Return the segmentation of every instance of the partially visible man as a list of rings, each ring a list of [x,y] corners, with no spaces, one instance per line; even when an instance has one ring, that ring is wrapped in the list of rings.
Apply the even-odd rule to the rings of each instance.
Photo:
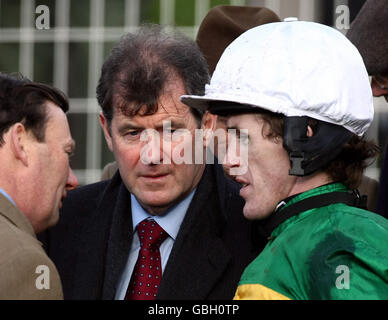
[[[367,0],[352,24],[350,29],[347,34],[348,39],[356,46],[364,60],[368,73],[372,78],[371,84],[372,92],[375,97],[384,97],[388,103],[388,5],[386,0]],[[388,218],[388,198],[387,194],[388,188],[388,144],[385,150],[380,178],[379,190],[378,191],[376,212]]]
[[[63,299],[62,287],[56,268],[44,251],[40,243],[36,238],[36,234],[56,224],[59,217],[59,210],[66,195],[66,190],[77,187],[78,182],[69,166],[69,156],[73,151],[74,145],[65,113],[69,110],[66,97],[56,89],[44,84],[33,83],[23,78],[0,74],[0,241],[0,299]]]
[[[65,299],[231,299],[242,271],[258,251],[251,243],[251,224],[243,219],[241,212],[244,203],[238,196],[238,185],[226,178],[220,164],[205,164],[207,139],[214,129],[216,116],[195,111],[180,102],[179,97],[184,94],[202,94],[209,77],[205,60],[194,42],[181,35],[166,32],[158,26],[145,26],[135,33],[126,35],[117,43],[104,63],[97,89],[97,99],[102,109],[100,120],[108,146],[115,156],[119,169],[112,179],[80,188],[71,192],[64,203],[59,224],[49,232],[46,241],[49,255],[57,266],[63,282]],[[197,139],[197,133],[205,133]]]
[[[388,220],[364,209],[366,205],[356,190],[369,160],[376,156],[378,148],[373,142],[365,140],[364,135],[373,120],[373,102],[367,74],[361,57],[356,48],[339,32],[330,27],[311,22],[293,21],[273,23],[254,28],[241,35],[224,51],[204,96],[188,95],[181,97],[182,102],[198,110],[209,110],[213,113],[228,116],[227,125],[231,133],[231,142],[239,141],[239,154],[229,147],[225,165],[228,170],[240,169],[241,173],[235,174],[235,180],[243,186],[239,194],[246,200],[243,211],[245,218],[262,221],[262,230],[270,239],[263,251],[244,271],[235,295],[237,299],[388,299],[388,258],[387,254]]]
[[[212,75],[221,56],[227,46],[240,35],[251,28],[268,23],[279,22],[280,18],[272,10],[263,7],[245,6],[238,6],[222,5],[211,8],[201,23],[198,30],[196,41],[208,64],[210,75]]]

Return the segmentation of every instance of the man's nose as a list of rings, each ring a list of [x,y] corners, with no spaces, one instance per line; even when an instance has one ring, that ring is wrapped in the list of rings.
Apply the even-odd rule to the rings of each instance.
[[[142,148],[140,154],[140,158],[143,163],[147,165],[153,165],[162,163],[163,159],[163,151],[161,145],[162,145],[161,138],[158,132],[151,130],[147,130],[144,134],[143,138],[142,138],[145,143]]]
[[[163,149],[161,140],[157,141],[155,140],[150,144],[151,146],[151,153],[149,157],[149,161],[151,165],[157,164],[161,164],[163,161]]]
[[[241,160],[240,156],[235,152],[237,151],[232,149],[229,144],[223,162],[222,161],[225,172],[229,175],[231,175],[231,169],[240,167],[241,165]]]
[[[72,169],[70,167],[68,179],[66,186],[66,190],[71,190],[77,188],[79,184],[78,181],[78,180],[74,173]]]
[[[384,96],[388,95],[388,88],[381,88],[381,87],[378,83],[374,78],[372,78],[371,85],[373,96],[377,97]]]

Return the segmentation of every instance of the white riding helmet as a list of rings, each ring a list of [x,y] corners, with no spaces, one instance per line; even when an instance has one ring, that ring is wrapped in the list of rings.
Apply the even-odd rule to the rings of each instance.
[[[340,32],[330,27],[313,22],[292,21],[265,24],[246,31],[226,48],[218,63],[210,83],[206,88],[204,96],[185,95],[181,97],[183,103],[203,111],[208,109],[210,101],[219,101],[236,103],[251,107],[264,109],[290,117],[298,117],[305,116],[343,127],[355,134],[362,136],[367,130],[373,119],[373,100],[367,72],[360,54],[353,44]]]

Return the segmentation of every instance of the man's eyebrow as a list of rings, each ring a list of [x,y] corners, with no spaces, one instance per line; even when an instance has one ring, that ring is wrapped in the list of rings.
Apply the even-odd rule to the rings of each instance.
[[[132,129],[143,129],[143,127],[136,124],[127,122],[128,123],[124,123],[118,126],[118,130],[120,133],[127,130]]]
[[[160,130],[164,129],[163,128],[163,124],[167,125],[167,124],[171,123],[171,127],[178,128],[185,128],[185,122],[181,120],[173,119],[165,119],[160,123],[156,124],[153,129]],[[118,130],[120,134],[121,133],[131,129],[140,130],[146,129],[143,126],[128,122],[122,124],[118,126]]]

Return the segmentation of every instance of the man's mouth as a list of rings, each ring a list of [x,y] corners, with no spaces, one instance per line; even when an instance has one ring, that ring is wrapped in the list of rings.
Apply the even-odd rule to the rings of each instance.
[[[235,177],[235,181],[239,183],[242,187],[243,188],[247,187],[247,186],[251,184],[245,180],[241,178],[237,177],[236,179]]]
[[[159,174],[152,174],[142,175],[142,177],[148,179],[153,180],[157,181],[155,180],[160,180],[167,177],[170,174],[166,173],[163,173]]]

